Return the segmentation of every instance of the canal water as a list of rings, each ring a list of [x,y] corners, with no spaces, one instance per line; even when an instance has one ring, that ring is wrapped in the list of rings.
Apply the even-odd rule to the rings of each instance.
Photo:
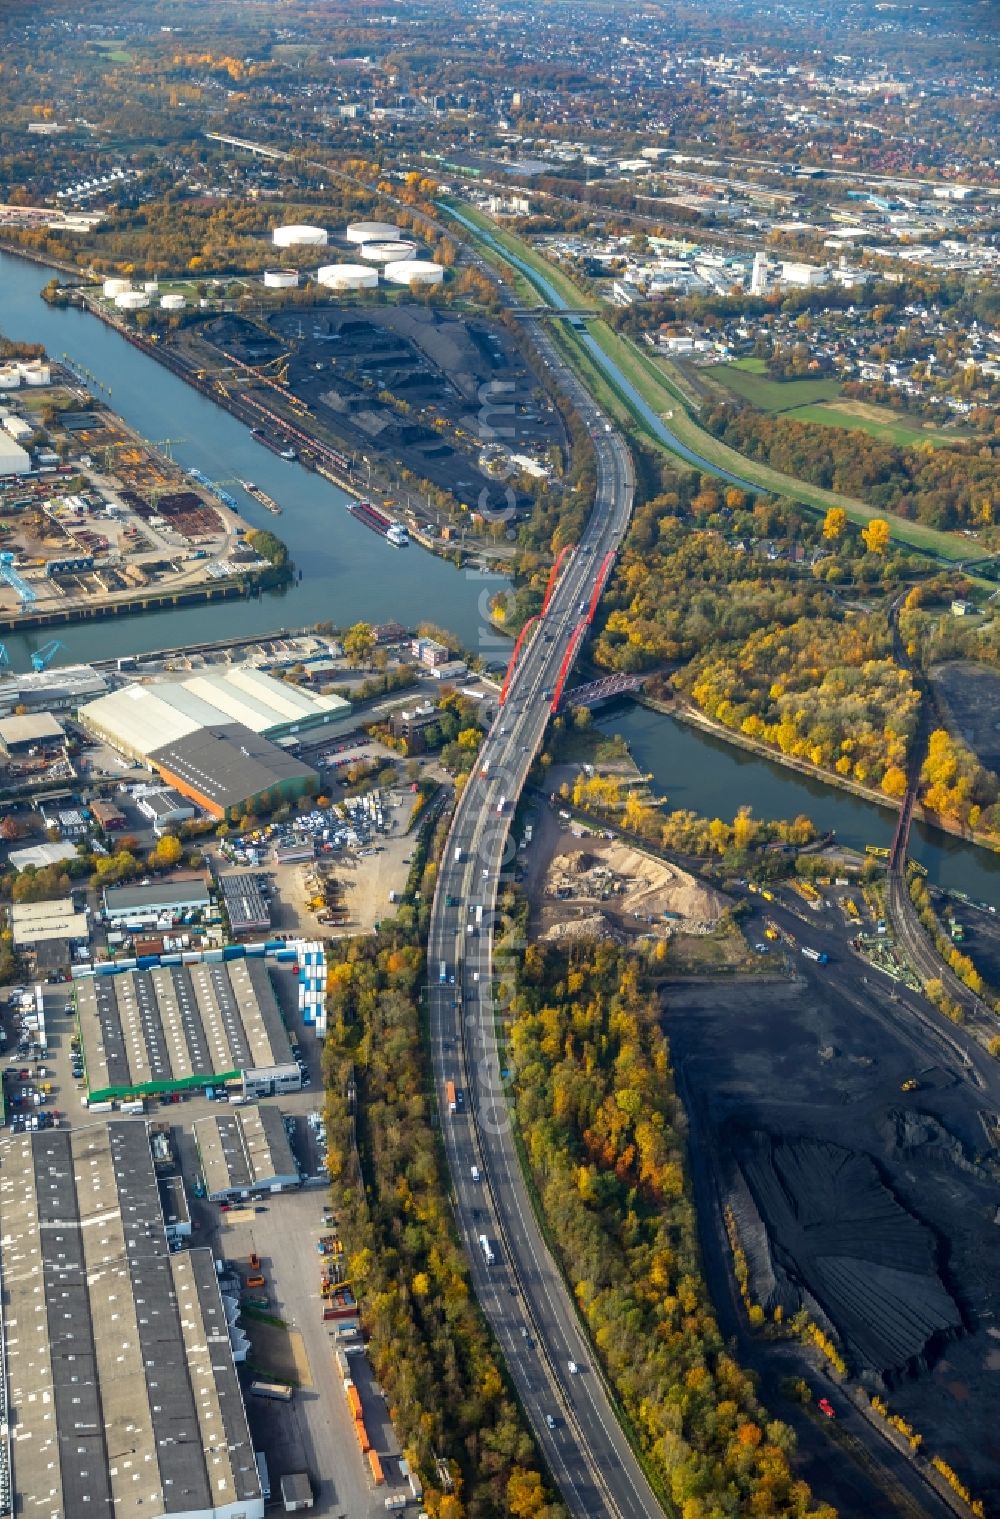
[[[243,636],[328,621],[342,626],[357,620],[435,621],[456,633],[466,646],[502,660],[507,644],[490,631],[484,614],[488,597],[505,581],[458,570],[415,546],[396,551],[345,511],[345,495],[320,477],[258,445],[245,427],[94,318],[77,310],[49,308],[38,296],[49,275],[44,267],[0,253],[0,334],[45,345],[54,360],[66,354],[110,389],[109,403],[142,435],[155,441],[171,438],[171,453],[182,465],[197,467],[240,499],[249,522],[277,530],[303,574],[296,585],[251,601],[192,607],[57,629],[64,646],[59,662],[94,660],[206,640]],[[895,814],[743,751],[665,716],[637,708],[608,715],[601,725],[627,739],[640,769],[651,772],[670,806],[728,819],[745,803],[761,818],[789,818],[805,812],[821,830],[832,829],[846,846],[890,843]],[[931,880],[1000,906],[1000,857],[919,825],[913,835],[913,853],[926,865]],[[4,639],[15,671],[28,669],[30,653],[53,636],[43,629]],[[285,508],[276,519],[232,483],[237,477],[254,480]]]
[[[731,820],[740,805],[749,805],[758,819],[790,819],[801,813],[809,817],[820,831],[833,830],[840,844],[862,850],[866,844],[887,847],[892,841],[897,813],[748,752],[669,716],[636,706],[606,713],[599,721],[600,728],[625,740],[640,771],[652,774],[656,793],[665,797],[668,810],[690,809],[704,815]],[[911,833],[911,854],[927,868],[929,881],[1000,907],[1000,856],[918,823]]]
[[[341,626],[357,621],[398,621],[409,627],[427,619],[448,628],[469,648],[502,660],[508,644],[489,632],[484,613],[488,597],[506,583],[503,579],[462,570],[414,545],[397,550],[346,511],[347,497],[333,485],[296,463],[282,460],[250,436],[250,430],[95,318],[76,309],[50,308],[38,294],[51,275],[45,267],[0,253],[0,333],[12,339],[43,343],[53,360],[67,356],[108,388],[100,395],[143,436],[155,442],[170,439],[169,452],[184,467],[196,467],[233,494],[251,525],[272,528],[286,543],[303,579],[284,589],[252,600],[191,607],[68,626],[54,630],[65,646],[59,662],[97,659],[328,621]],[[14,670],[28,669],[30,653],[50,639],[51,629],[5,638]],[[279,518],[272,515],[234,484],[239,477],[256,482],[285,509]]]

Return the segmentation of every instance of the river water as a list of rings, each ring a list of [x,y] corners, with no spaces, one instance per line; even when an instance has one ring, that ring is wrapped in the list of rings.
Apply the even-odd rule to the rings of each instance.
[[[731,820],[740,805],[750,805],[758,818],[772,820],[805,814],[820,831],[834,830],[839,843],[860,850],[867,844],[888,847],[896,825],[896,812],[766,760],[671,717],[639,707],[618,709],[599,719],[599,727],[626,740],[640,771],[652,773],[657,794],[665,796],[668,810],[690,809],[708,816]],[[927,868],[930,881],[1000,907],[1000,856],[939,831],[916,823],[911,834],[911,854]]]
[[[60,661],[91,660],[202,641],[308,626],[323,620],[342,626],[357,621],[398,621],[409,627],[427,619],[451,630],[468,647],[503,659],[507,642],[491,643],[484,613],[488,597],[506,581],[463,570],[415,546],[397,550],[346,511],[346,496],[330,483],[296,463],[282,460],[254,439],[245,426],[90,315],[76,309],[49,308],[38,296],[51,274],[45,267],[0,253],[0,333],[14,339],[44,343],[53,360],[67,356],[108,388],[101,396],[143,436],[153,441],[171,439],[170,452],[181,465],[198,468],[235,495],[251,525],[272,528],[286,543],[303,579],[287,589],[248,601],[199,606],[58,628],[64,647]],[[14,670],[28,669],[30,652],[50,639],[51,629],[5,639]],[[285,509],[275,518],[232,482],[239,477],[255,481]]]

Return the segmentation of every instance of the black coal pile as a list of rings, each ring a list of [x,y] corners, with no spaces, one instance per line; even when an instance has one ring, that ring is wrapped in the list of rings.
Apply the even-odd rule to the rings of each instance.
[[[769,1284],[771,1309],[779,1303],[787,1316],[814,1301],[832,1323],[850,1357],[868,1374],[885,1383],[927,1361],[938,1344],[962,1332],[961,1314],[939,1276],[935,1238],[930,1230],[906,1210],[881,1179],[871,1158],[834,1144],[807,1138],[783,1138],[755,1130],[735,1145],[742,1174],[764,1230],[754,1230],[761,1281]],[[767,1261],[760,1260],[759,1248],[766,1238]]]

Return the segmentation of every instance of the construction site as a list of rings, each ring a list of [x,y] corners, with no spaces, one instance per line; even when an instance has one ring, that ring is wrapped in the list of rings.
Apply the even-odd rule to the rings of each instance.
[[[66,378],[18,403],[34,439],[37,468],[29,474],[5,477],[0,484],[0,631],[120,614],[131,610],[245,593],[248,581],[271,570],[246,541],[248,525],[239,514],[235,500],[222,500],[212,487],[189,476],[169,458],[170,438],[155,445],[140,438],[116,414]]]

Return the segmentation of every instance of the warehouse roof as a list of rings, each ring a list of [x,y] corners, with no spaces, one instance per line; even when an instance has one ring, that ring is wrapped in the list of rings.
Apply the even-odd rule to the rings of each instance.
[[[228,809],[283,783],[317,778],[316,772],[271,742],[236,723],[200,730],[154,750],[150,757],[155,766],[219,808]]]
[[[232,933],[236,935],[265,930],[270,927],[271,919],[270,908],[262,889],[262,877],[254,873],[229,873],[219,876],[218,882]]]
[[[348,714],[351,705],[338,696],[316,696],[249,666],[195,674],[186,680],[129,685],[87,704],[80,713],[82,721],[131,753],[146,755],[201,728],[238,723],[257,734],[308,727]]]
[[[176,702],[166,699],[166,691],[183,688],[164,685],[159,687],[133,684],[105,695],[81,708],[79,715],[84,725],[104,735],[117,746],[131,753],[148,757],[152,750],[177,740],[218,719],[219,711],[187,692],[187,700]]]
[[[72,1132],[52,1130],[13,1138],[0,1147],[0,1269],[3,1275],[7,1406],[17,1408],[17,1459],[13,1469],[14,1506],[54,1514],[115,1513],[118,1519],[139,1519],[149,1514],[206,1513],[260,1499],[259,1480],[211,1254],[208,1250],[169,1254],[145,1124],[114,1122]]]
[[[237,666],[228,670],[198,674],[185,682],[187,687],[218,707],[234,721],[243,723],[258,733],[266,733],[273,728],[290,724],[310,725],[318,721],[328,721],[334,716],[346,716],[351,710],[350,703],[335,695],[315,695],[251,666]]]
[[[65,740],[65,733],[60,723],[49,712],[39,712],[34,714],[18,715],[0,719],[0,745],[6,747],[37,743],[54,742],[61,742]]]
[[[86,913],[78,912],[72,899],[66,898],[35,903],[15,903],[10,909],[10,923],[15,947],[28,947],[47,940],[85,941],[89,935],[89,926]]]
[[[281,1114],[276,1108],[255,1106],[234,1110],[224,1110],[210,1117],[196,1120],[193,1128],[208,1197],[270,1187],[273,1183],[297,1178],[298,1173]]]
[[[266,966],[262,961],[238,960],[156,968],[81,978],[76,981],[77,1008],[90,1094],[109,1092],[125,1093],[156,1084],[207,1083],[245,1071],[294,1066],[288,1035],[281,1018]]]
[[[135,886],[106,887],[103,892],[106,911],[115,914],[130,911],[147,911],[160,907],[166,908],[209,902],[209,889],[203,876],[183,879],[176,879]]]

